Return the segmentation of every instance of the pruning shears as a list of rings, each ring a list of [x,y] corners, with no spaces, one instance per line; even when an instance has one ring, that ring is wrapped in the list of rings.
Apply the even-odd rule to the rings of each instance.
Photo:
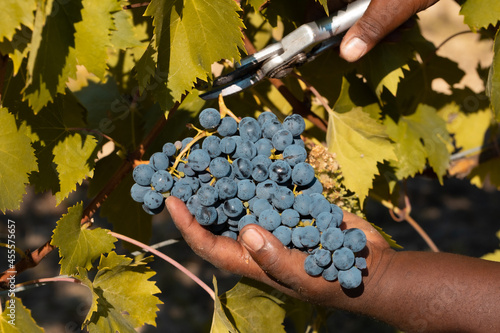
[[[205,100],[217,98],[219,95],[226,96],[237,93],[257,83],[265,78],[282,78],[290,74],[293,69],[316,58],[320,53],[329,48],[339,45],[343,35],[365,12],[371,0],[358,0],[327,17],[302,25],[287,35],[279,42],[274,43],[253,54],[243,58],[235,70],[214,80],[212,90],[200,95]]]

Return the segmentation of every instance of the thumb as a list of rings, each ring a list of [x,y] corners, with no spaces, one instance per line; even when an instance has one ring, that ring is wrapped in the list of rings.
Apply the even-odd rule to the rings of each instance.
[[[304,261],[307,255],[299,251],[288,249],[275,237],[271,233],[259,226],[251,224],[243,228],[241,234],[241,242],[249,252],[253,259],[266,274],[294,289],[300,287],[307,278],[310,278],[304,270]]]
[[[406,21],[419,11],[424,9],[438,1],[436,0],[372,0],[365,13],[348,31],[344,37],[340,47],[340,55],[346,60],[350,62],[357,61],[376,45],[379,41]]]

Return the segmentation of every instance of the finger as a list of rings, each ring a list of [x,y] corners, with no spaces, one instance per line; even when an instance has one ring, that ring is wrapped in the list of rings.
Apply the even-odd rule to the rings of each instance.
[[[217,267],[226,270],[243,275],[253,274],[260,269],[253,261],[249,260],[251,258],[245,248],[238,242],[228,237],[214,235],[213,233],[201,226],[191,214],[184,203],[176,197],[170,196],[166,201],[166,206],[176,226],[181,233],[184,239],[197,255],[210,262]]]
[[[419,11],[424,9],[438,1],[436,0],[372,0],[367,10],[364,14],[348,31],[344,37],[340,47],[340,55],[348,61],[353,62],[358,60],[376,45],[379,41],[406,21],[413,15]]]

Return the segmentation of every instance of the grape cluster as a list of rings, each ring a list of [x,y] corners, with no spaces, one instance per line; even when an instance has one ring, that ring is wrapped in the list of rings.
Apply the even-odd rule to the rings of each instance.
[[[161,152],[154,153],[147,164],[140,164],[133,171],[134,184],[131,189],[131,195],[134,200],[143,204],[144,210],[151,214],[159,213],[163,209],[165,196],[172,195],[181,199],[200,224],[214,233],[236,239],[240,230],[247,224],[257,224],[271,232],[287,247],[299,249],[309,254],[303,267],[310,276],[320,276],[329,281],[338,280],[345,289],[357,288],[362,282],[362,270],[366,268],[365,258],[355,256],[366,246],[366,235],[359,229],[340,230],[340,225],[343,219],[343,211],[336,205],[328,201],[323,194],[323,186],[316,176],[314,168],[306,162],[307,154],[301,135],[305,128],[305,122],[300,115],[292,114],[280,122],[273,112],[262,112],[257,119],[248,116],[238,121],[236,117],[226,115],[213,108],[206,108],[199,114],[199,122],[202,129],[195,128],[199,134],[174,143],[166,143]]]

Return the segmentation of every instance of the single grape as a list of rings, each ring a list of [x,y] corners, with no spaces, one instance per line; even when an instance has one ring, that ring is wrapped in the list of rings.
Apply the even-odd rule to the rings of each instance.
[[[315,178],[314,168],[309,164],[305,162],[302,162],[297,164],[293,167],[291,176],[292,178],[293,183],[299,186],[306,186],[312,182]]]
[[[296,144],[291,144],[284,149],[283,154],[283,160],[287,162],[291,167],[293,167],[298,164],[306,161],[307,155],[305,148]]]
[[[282,160],[276,160],[270,165],[269,170],[269,178],[279,184],[285,182],[290,179],[292,172],[292,170],[288,163]]]
[[[253,210],[252,210],[255,216],[259,217],[261,213],[262,212],[269,209],[273,209],[272,205],[265,199],[258,199],[254,202],[253,206]]]
[[[221,120],[219,111],[213,108],[206,108],[208,109],[204,109],[199,115],[199,118],[200,124],[203,128],[208,129],[212,129],[216,128],[219,124]]]
[[[274,134],[284,128],[283,127],[281,123],[280,123],[278,119],[268,119],[270,120],[266,120],[262,126],[262,137],[269,139],[272,139]]]
[[[330,227],[325,230],[325,231],[321,233],[321,238],[320,240],[323,247],[324,248],[330,251],[332,251],[336,250],[342,246],[344,238],[344,235],[341,229],[334,227]]]
[[[186,184],[190,186],[191,188],[193,193],[194,193],[198,190],[200,186],[200,182],[199,178],[186,176],[182,178],[178,180],[177,180],[176,184]]]
[[[292,229],[292,242],[295,247],[301,249],[304,247],[300,239],[301,238],[303,233],[304,233],[304,227],[296,227]]]
[[[323,212],[330,212],[330,204],[326,198],[321,194],[317,193],[314,193],[310,195],[312,201],[311,204],[310,210],[310,214],[313,218],[317,218],[318,215]]]
[[[248,179],[243,179],[245,180],[240,180],[238,183],[238,188],[237,197],[243,201],[247,201],[255,197],[256,186],[254,182],[253,181]]]
[[[260,138],[255,144],[257,150],[257,154],[259,155],[263,155],[269,157],[271,156],[271,152],[274,147],[271,140],[270,140],[266,138]]]
[[[162,152],[169,157],[174,156],[177,150],[176,146],[172,143],[170,142],[168,142],[164,144],[162,148]]]
[[[303,246],[306,247],[310,248],[314,247],[318,245],[320,241],[320,233],[318,229],[313,226],[304,226],[302,232],[299,236],[300,241]]]
[[[262,127],[264,123],[268,120],[278,120],[277,116],[273,113],[269,111],[265,111],[260,114],[259,115],[257,119],[258,122],[261,127]]]
[[[236,178],[240,179],[244,179],[248,178],[252,175],[253,167],[252,163],[249,159],[243,158],[237,158],[232,162],[233,169],[235,173]]]
[[[321,275],[324,269],[321,266],[317,265],[316,261],[312,255],[310,255],[306,257],[304,264],[304,268],[307,274],[311,276],[317,276]]]
[[[341,247],[333,252],[332,259],[333,262],[336,267],[340,270],[346,270],[350,268],[354,265],[355,257],[354,253],[350,249],[345,247]]]
[[[218,191],[216,188],[209,185],[202,185],[198,191],[197,194],[199,198],[200,203],[204,206],[210,206],[216,203],[219,198]]]
[[[268,168],[261,164],[256,164],[258,165],[255,165],[253,170],[252,173],[252,179],[253,179],[257,182],[262,182],[266,180],[267,180],[269,173]]]
[[[216,157],[210,162],[209,167],[210,173],[216,178],[221,178],[229,176],[232,170],[231,165],[227,159],[223,157]]]
[[[285,148],[293,143],[293,137],[289,131],[285,129],[282,129],[277,132],[273,135],[272,140],[271,140],[275,149],[279,151],[284,151]]]
[[[351,228],[353,229],[348,229],[344,231],[344,241],[343,245],[348,248],[354,252],[358,252],[364,249],[366,245],[367,239],[365,233],[361,230],[357,228]]]
[[[271,201],[274,207],[281,211],[286,209],[292,207],[294,202],[295,196],[293,192],[289,188],[282,186],[278,186],[275,192],[272,194]]]
[[[281,217],[279,213],[273,209],[267,209],[263,211],[262,211],[258,217],[259,225],[263,227],[265,229],[269,231],[272,231],[276,229],[281,223]]]
[[[159,208],[162,204],[165,198],[159,193],[155,191],[151,190],[150,190],[145,193],[144,198],[144,204],[150,209],[154,209]]]
[[[172,187],[171,191],[171,195],[176,197],[180,199],[184,202],[186,202],[190,198],[193,193],[192,189],[190,185],[186,183],[177,183]]]
[[[220,145],[221,139],[218,137],[213,135],[204,139],[202,143],[202,149],[207,151],[207,152],[211,158],[215,158],[219,156],[221,154],[221,150]]]
[[[278,186],[274,181],[270,180],[266,180],[256,185],[256,195],[257,197],[262,199],[271,200],[274,193],[277,190]]]
[[[214,223],[217,219],[217,212],[214,206],[207,207],[207,206],[200,205],[197,209],[195,215],[196,219],[200,225],[207,226],[214,224]]]
[[[221,236],[224,236],[230,238],[234,240],[237,240],[237,233],[235,231],[229,230],[227,230],[223,232],[222,231]]]
[[[226,215],[230,218],[233,218],[241,215],[244,211],[244,207],[241,201],[237,198],[233,198],[224,202],[223,206],[223,210]]]
[[[212,179],[212,174],[206,170],[203,170],[195,173],[195,177],[197,177],[202,184],[208,184]]]
[[[361,257],[356,257],[355,260],[355,265],[358,269],[362,270],[367,268],[367,263],[365,258]]]
[[[162,170],[157,170],[153,175],[151,179],[151,186],[158,192],[163,193],[168,191],[172,188],[173,184],[173,179],[171,175],[168,171]]]
[[[291,241],[292,231],[290,228],[283,225],[280,225],[272,232],[275,237],[279,239],[281,243],[285,246],[289,245]]]
[[[233,135],[237,132],[238,128],[238,124],[237,124],[236,120],[230,117],[223,117],[217,129],[218,133],[222,136],[224,137]]]
[[[254,143],[248,140],[242,140],[241,142],[237,144],[236,151],[234,155],[234,157],[238,157],[245,158],[250,160],[254,158],[257,154],[257,149]]]
[[[223,206],[224,205],[220,204],[216,206],[217,214],[217,220],[215,223],[219,225],[224,224],[228,221],[228,216],[224,213]]]
[[[293,209],[297,211],[301,216],[308,216],[310,211],[310,208],[312,204],[312,201],[309,195],[305,194],[300,194],[295,197],[294,205],[293,203]]]
[[[241,122],[240,120],[239,127],[239,133],[243,141],[247,140],[253,142],[255,142],[261,138],[261,136],[262,132],[261,127],[256,119],[249,117],[244,117]]]
[[[150,165],[146,164],[141,164],[137,166],[136,166],[133,171],[133,178],[136,183],[142,186],[149,186],[151,182],[151,178],[153,175],[155,171]]]
[[[301,115],[296,114],[292,114],[292,115],[286,117],[283,122],[283,128],[284,128],[290,131],[293,136],[298,136],[302,134],[305,129],[305,122]]]
[[[316,226],[321,233],[331,226],[333,227],[337,227],[338,226],[335,220],[334,219],[335,216],[329,212],[321,212],[316,218]]]
[[[195,195],[197,194],[193,195],[187,200],[186,205],[188,209],[192,215],[195,215],[198,208],[198,207],[202,206],[197,195]]]
[[[179,163],[177,167],[177,169],[179,172],[183,172],[185,175],[186,176],[192,177],[196,176],[196,172],[187,164],[183,163]]]
[[[332,254],[329,250],[323,249],[317,249],[314,253],[314,260],[315,258],[317,264],[322,267],[326,267],[331,264],[332,260]]]
[[[131,187],[130,193],[133,200],[139,203],[143,203],[144,201],[144,196],[147,192],[151,190],[151,187],[149,186],[142,186],[136,183]]]
[[[320,181],[315,177],[315,179],[309,184],[305,186],[299,186],[297,190],[302,192],[304,194],[308,194],[317,193],[321,194],[323,191],[323,187]]]
[[[351,269],[340,271],[338,273],[338,279],[341,286],[346,289],[352,289],[356,288],[360,286],[362,282],[362,276],[361,272],[358,268],[354,267],[349,268]]]
[[[292,228],[298,225],[300,221],[300,216],[298,212],[296,210],[292,209],[285,209],[281,214],[281,223],[286,226]]]
[[[239,220],[238,225],[238,229],[240,230],[245,226],[249,224],[258,224],[258,221],[255,215],[251,214],[246,214],[248,215],[245,215]]]
[[[197,149],[199,150],[191,151],[191,152],[188,157],[188,165],[195,171],[202,171],[206,169],[209,165],[210,161],[210,157],[207,151],[203,149]]]
[[[158,170],[165,170],[168,168],[169,164],[169,158],[164,153],[160,152],[155,152],[150,158],[150,165],[153,169]]]
[[[334,216],[334,220],[338,228],[340,226],[343,220],[343,216],[344,214],[342,209],[338,206],[332,203],[330,206],[332,215]]]
[[[254,167],[258,165],[262,165],[266,167],[267,169],[272,164],[272,160],[267,156],[263,155],[257,155],[251,160]]]
[[[218,191],[219,195],[220,200],[226,200],[235,197],[237,194],[237,184],[233,179],[226,177],[220,179],[216,181],[215,187]]]
[[[235,152],[236,148],[236,140],[233,138],[235,137],[225,137],[221,139],[220,144],[220,148],[221,152],[228,155],[232,155]]]
[[[332,264],[325,269],[324,270],[322,274],[323,278],[327,281],[335,281],[338,277],[339,270]]]

